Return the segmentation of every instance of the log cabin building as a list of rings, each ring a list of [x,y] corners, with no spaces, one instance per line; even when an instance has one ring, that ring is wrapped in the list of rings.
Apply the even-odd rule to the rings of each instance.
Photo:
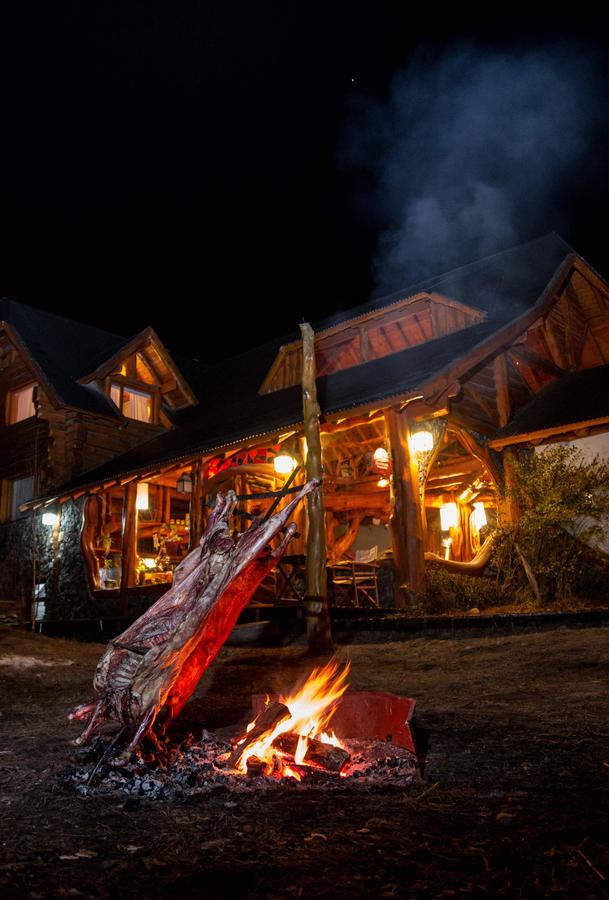
[[[609,431],[609,285],[557,235],[551,234],[314,323],[324,471],[324,496],[329,573],[340,584],[347,558],[384,559],[393,576],[392,598],[399,605],[423,586],[426,552],[457,561],[470,561],[479,553],[483,529],[516,514],[500,496],[515,453],[546,442],[577,439]],[[211,365],[171,354],[151,327],[128,340],[6,299],[0,302],[0,400],[4,409],[0,461],[0,589],[4,596],[45,604],[47,616],[68,617],[140,610],[165,590],[179,561],[197,543],[217,491],[233,488],[241,499],[233,527],[243,531],[249,518],[262,514],[305,456],[301,389],[302,345],[297,333]],[[299,512],[299,537],[291,550],[294,569],[284,568],[276,596],[298,597],[296,562],[305,549],[306,511]],[[379,594],[363,588],[366,601],[379,603]],[[357,593],[355,569],[349,571]]]

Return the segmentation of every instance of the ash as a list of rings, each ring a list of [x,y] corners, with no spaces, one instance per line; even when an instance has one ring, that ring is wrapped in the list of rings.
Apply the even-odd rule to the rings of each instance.
[[[352,758],[340,775],[307,766],[291,766],[299,771],[302,781],[287,777],[280,779],[263,775],[241,775],[230,769],[222,769],[222,763],[232,750],[230,743],[213,733],[204,731],[198,743],[191,736],[179,746],[168,749],[165,755],[134,754],[127,763],[103,759],[110,743],[98,736],[87,748],[75,751],[79,765],[70,767],[57,776],[61,784],[81,796],[114,796],[125,800],[125,809],[137,808],[141,801],[188,801],[221,792],[239,795],[273,791],[304,791],[312,789],[335,790],[354,789],[368,792],[375,789],[402,790],[414,782],[420,783],[420,776],[415,756],[400,746],[381,741],[345,740],[344,744]]]

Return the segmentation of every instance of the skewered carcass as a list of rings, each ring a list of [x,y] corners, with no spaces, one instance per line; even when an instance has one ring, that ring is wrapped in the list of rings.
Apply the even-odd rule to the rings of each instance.
[[[320,484],[314,479],[307,483],[289,504],[268,519],[252,526],[235,540],[230,536],[229,521],[237,502],[233,491],[218,495],[200,544],[176,569],[172,587],[130,627],[108,645],[96,669],[94,687],[98,699],[75,709],[69,718],[89,722],[76,743],[86,743],[105,721],[114,720],[125,728],[131,740],[126,751],[134,750],[146,735],[154,741],[153,724],[164,728],[181,711],[204,671],[211,663],[234,627],[238,617],[263,579],[284,554],[297,526],[288,526],[278,546],[270,550],[269,543],[284,527],[297,504]]]

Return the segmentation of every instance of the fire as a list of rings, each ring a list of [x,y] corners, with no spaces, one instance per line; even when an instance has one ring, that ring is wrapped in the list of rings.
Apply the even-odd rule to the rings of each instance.
[[[263,772],[276,778],[291,777],[301,781],[301,773],[286,762],[282,751],[272,746],[281,735],[290,734],[298,737],[297,747],[293,755],[293,764],[297,766],[310,765],[305,759],[310,739],[314,738],[321,742],[342,748],[342,744],[333,732],[327,733],[327,728],[341,698],[348,687],[347,678],[350,668],[350,662],[341,669],[338,661],[332,660],[323,667],[312,671],[302,686],[289,695],[279,697],[279,701],[289,709],[290,717],[278,723],[245,748],[237,763],[237,771],[246,774],[248,759],[255,758],[267,764]],[[255,721],[248,725],[247,734],[255,727]],[[271,701],[267,696],[267,705]]]

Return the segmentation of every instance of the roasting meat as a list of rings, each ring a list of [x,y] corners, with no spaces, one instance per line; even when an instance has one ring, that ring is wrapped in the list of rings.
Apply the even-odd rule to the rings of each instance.
[[[163,728],[181,711],[203,673],[213,660],[232,630],[240,614],[265,576],[282,557],[295,530],[295,525],[288,526],[278,546],[271,550],[268,543],[283,529],[297,504],[320,483],[313,479],[281,510],[264,522],[255,524],[233,541],[229,531],[229,520],[236,504],[235,494],[230,490],[225,496],[220,493],[198,548],[191,552],[176,569],[172,587],[130,627],[108,645],[96,669],[94,684],[97,701],[75,708],[69,718],[89,722],[76,743],[86,743],[103,722],[113,719],[125,728],[130,738],[128,750],[136,748],[145,735],[154,740],[153,725]]]

